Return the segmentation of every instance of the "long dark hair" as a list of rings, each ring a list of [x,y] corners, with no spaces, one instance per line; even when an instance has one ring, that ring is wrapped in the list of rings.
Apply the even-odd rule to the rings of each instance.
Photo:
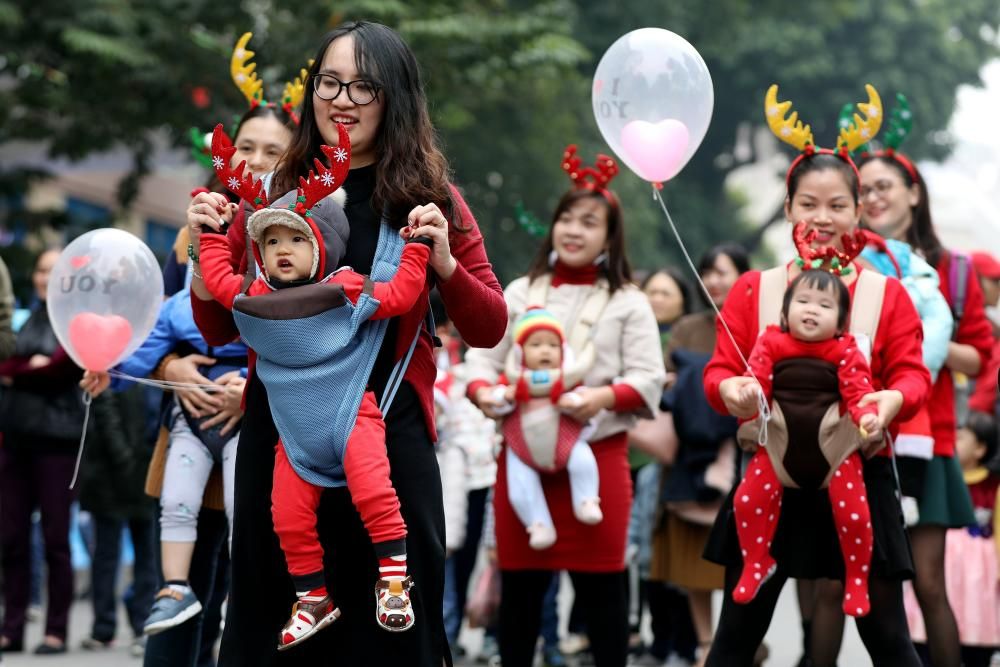
[[[562,196],[555,209],[548,234],[542,243],[528,270],[528,278],[533,280],[551,271],[549,257],[554,248],[552,239],[554,224],[564,212],[577,202],[590,197],[603,203],[607,212],[607,238],[608,242],[607,257],[601,266],[601,271],[608,281],[611,293],[632,282],[632,270],[626,254],[622,213],[617,199],[612,193],[607,197],[602,193],[584,189],[574,189],[567,192]]]
[[[324,142],[315,120],[312,86],[327,51],[334,40],[347,35],[354,37],[356,69],[377,82],[384,97],[384,115],[376,140],[376,181],[372,204],[375,211],[386,211],[394,221],[415,205],[429,202],[437,204],[451,218],[454,226],[460,226],[455,218],[459,212],[452,205],[448,163],[438,146],[437,136],[431,124],[419,68],[412,51],[395,31],[382,24],[360,21],[343,24],[326,34],[309,70],[307,89],[301,111],[301,121],[295,130],[288,150],[278,166],[271,187],[272,197],[296,188],[299,177],[307,176],[314,158],[320,156],[319,148]]]
[[[914,164],[914,177],[909,173],[906,168],[895,159],[885,156],[870,156],[861,160],[859,167],[873,161],[878,161],[892,168],[899,174],[907,188],[917,185],[919,193],[919,202],[911,208],[912,221],[906,232],[905,241],[912,247],[921,251],[924,256],[932,266],[937,266],[945,249],[936,234],[931,217],[928,190],[920,172]]]
[[[649,283],[658,275],[665,275],[671,279],[677,286],[682,299],[682,316],[692,313],[693,305],[691,297],[692,287],[682,272],[676,268],[671,266],[666,266],[650,273],[644,278],[640,284],[640,289],[645,290]]]

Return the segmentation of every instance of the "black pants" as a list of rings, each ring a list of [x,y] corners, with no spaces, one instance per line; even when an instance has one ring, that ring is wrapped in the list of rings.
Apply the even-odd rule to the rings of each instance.
[[[598,573],[570,572],[577,604],[585,622],[595,667],[622,667],[626,665],[628,649],[628,620],[626,594],[622,572]],[[546,570],[506,570],[501,572],[500,643],[501,662],[506,667],[528,667],[532,666],[541,624],[542,602],[551,583],[553,572]]]
[[[404,381],[386,418],[386,436],[391,475],[408,531],[407,543],[408,569],[416,584],[411,593],[415,618],[415,626],[402,634],[386,632],[375,623],[375,588],[377,565],[370,539],[345,487],[326,490],[318,511],[318,533],[325,552],[325,574],[328,587],[343,616],[338,621],[301,645],[278,654],[278,633],[288,618],[296,596],[273,528],[271,502],[274,449],[277,437],[263,385],[254,376],[247,392],[247,407],[237,453],[231,594],[219,663],[227,667],[312,664],[330,666],[395,665],[438,667],[450,659],[442,617],[445,551],[442,488],[435,454],[414,389]],[[329,396],[316,396],[315,400],[338,401],[335,386]]]
[[[134,550],[132,593],[125,603],[130,628],[136,638],[142,635],[144,624],[149,612],[157,586],[157,559],[155,551],[153,507],[150,503],[148,518],[124,520],[101,514],[93,514],[95,543],[92,564],[92,596],[94,615],[91,637],[103,642],[113,640],[117,627],[117,581],[120,568],[121,536],[125,525],[129,528]]]
[[[464,543],[452,556],[455,569],[456,605],[458,612],[458,627],[448,629],[457,637],[464,614],[469,584],[477,560],[483,528],[487,499],[489,495],[490,487],[468,491],[468,499],[466,537]]]
[[[224,511],[202,508],[198,518],[197,537],[188,580],[193,591],[203,606],[203,612],[175,627],[149,637],[144,657],[144,667],[215,667],[214,646],[220,630],[222,604],[228,594],[228,579],[229,561],[227,544],[228,534],[228,521]],[[161,571],[159,564],[159,549],[157,549],[157,573]]]
[[[727,566],[726,581],[721,617],[705,667],[751,667],[756,650],[762,641],[770,624],[779,595],[788,578],[779,568],[773,577],[763,585],[754,600],[747,604],[736,604],[732,598],[732,591],[742,571],[739,567]],[[901,582],[877,578],[873,576],[869,583],[871,610],[867,616],[856,619],[856,626],[873,664],[879,667],[920,667],[921,663],[911,641],[903,607]]]

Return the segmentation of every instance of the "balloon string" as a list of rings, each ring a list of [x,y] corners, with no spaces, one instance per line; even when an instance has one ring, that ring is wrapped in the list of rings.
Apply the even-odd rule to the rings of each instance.
[[[222,386],[215,384],[209,384],[178,382],[135,377],[117,370],[108,370],[109,376],[153,387],[167,390],[186,389],[199,389],[208,392],[216,392],[221,390]]]
[[[72,479],[68,489],[72,490],[75,486],[77,480],[84,450],[85,440],[87,432],[89,421],[92,398],[88,392],[83,391],[83,401],[85,408],[85,413],[80,441]]]
[[[710,304],[733,346],[744,365],[746,371],[757,382],[758,388],[757,397],[758,411],[761,422],[761,426],[758,436],[758,444],[765,445],[767,440],[767,424],[771,417],[769,404],[765,399],[760,388],[762,386],[739,347],[731,330],[721,312],[715,304],[692,259],[674,223],[661,194],[661,190],[653,185],[653,197],[660,205],[668,222],[670,228],[697,282],[706,297],[706,301]]]

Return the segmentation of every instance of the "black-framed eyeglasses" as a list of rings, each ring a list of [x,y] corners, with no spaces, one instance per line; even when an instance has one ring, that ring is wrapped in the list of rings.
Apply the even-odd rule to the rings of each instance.
[[[361,79],[345,82],[330,74],[319,73],[313,76],[313,87],[317,96],[326,101],[331,101],[337,98],[344,88],[347,92],[348,98],[357,105],[368,105],[377,99],[380,91],[380,86],[373,81]]]

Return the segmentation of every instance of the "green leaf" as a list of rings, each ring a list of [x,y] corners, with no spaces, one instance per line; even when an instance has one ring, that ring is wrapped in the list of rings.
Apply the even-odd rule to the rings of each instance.
[[[134,67],[154,66],[158,63],[157,59],[139,44],[121,38],[111,37],[77,27],[68,27],[62,31],[62,40],[68,48],[80,55],[87,55],[96,56],[112,63],[118,63]]]

